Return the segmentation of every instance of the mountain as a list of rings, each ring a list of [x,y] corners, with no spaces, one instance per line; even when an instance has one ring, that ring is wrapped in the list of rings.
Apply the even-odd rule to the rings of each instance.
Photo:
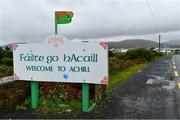
[[[137,39],[130,39],[126,40],[117,42],[109,42],[109,48],[147,48],[158,47],[158,43],[154,41],[149,40]]]
[[[180,40],[171,40],[161,43],[166,46],[173,47],[180,47]]]

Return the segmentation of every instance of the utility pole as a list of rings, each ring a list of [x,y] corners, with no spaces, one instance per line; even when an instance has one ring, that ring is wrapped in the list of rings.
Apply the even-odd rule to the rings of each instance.
[[[159,53],[160,51],[161,45],[160,47],[161,43],[160,45],[161,39],[161,35],[159,33]]]

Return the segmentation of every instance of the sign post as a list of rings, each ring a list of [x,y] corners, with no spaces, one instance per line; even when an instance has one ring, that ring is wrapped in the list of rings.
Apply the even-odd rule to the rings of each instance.
[[[83,83],[82,86],[82,108],[83,112],[88,112],[89,102],[89,84],[85,83]]]
[[[31,100],[32,104],[31,104],[33,109],[36,109],[38,107],[39,97],[39,90],[38,81],[31,81]]]

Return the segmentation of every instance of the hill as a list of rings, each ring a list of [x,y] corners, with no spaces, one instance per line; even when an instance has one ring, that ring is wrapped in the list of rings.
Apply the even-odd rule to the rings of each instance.
[[[147,48],[158,47],[158,43],[154,41],[149,40],[137,39],[130,39],[126,40],[117,42],[109,42],[109,48]]]
[[[162,43],[162,44],[169,47],[180,47],[180,40],[171,40],[167,41]]]

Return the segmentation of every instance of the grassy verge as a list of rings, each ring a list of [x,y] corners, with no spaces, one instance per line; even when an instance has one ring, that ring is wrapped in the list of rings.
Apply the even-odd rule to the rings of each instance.
[[[58,102],[60,101],[55,101],[45,98],[40,98],[40,104],[37,110],[37,113],[42,114],[40,115],[52,112],[59,112],[57,113],[66,112],[76,112],[81,110],[81,101],[79,100],[73,100],[68,103],[63,103],[65,104]]]
[[[109,82],[107,86],[107,93],[108,93],[112,92],[113,88],[118,84],[125,82],[127,79],[128,78],[134,74],[139,70],[143,68],[145,65],[146,64],[141,64],[134,66],[122,71],[117,72],[119,71],[114,72],[116,73],[110,74],[109,78],[110,76]]]
[[[40,97],[39,105],[37,109],[36,108],[36,112],[40,115],[45,115],[50,112],[59,112],[57,113],[66,112],[76,112],[81,110],[81,104],[82,104],[81,100],[73,100],[67,103],[62,103],[58,101],[55,101],[47,97],[41,96],[43,97]],[[29,96],[25,101],[24,103],[16,105],[16,110],[26,110],[31,107],[31,99]]]

